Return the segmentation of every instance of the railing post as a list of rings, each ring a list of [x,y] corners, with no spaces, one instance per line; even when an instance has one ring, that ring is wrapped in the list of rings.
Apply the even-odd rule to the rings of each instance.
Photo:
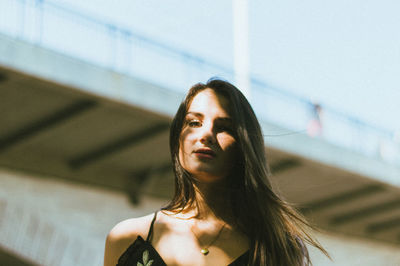
[[[36,16],[35,20],[36,32],[36,43],[41,44],[42,42],[43,26],[43,22],[44,10],[43,12],[44,4],[44,0],[36,0],[35,6],[36,8]]]
[[[110,25],[109,23],[108,27],[110,34],[111,38],[110,43],[111,52],[110,50],[110,63],[111,69],[116,70],[116,58],[117,53],[116,51],[118,47],[118,42],[117,37],[118,39],[117,33],[117,29],[114,25]]]
[[[234,39],[233,43],[234,47],[234,62],[235,82],[237,86],[243,93],[250,102],[251,95],[250,91],[251,83],[250,85],[249,62],[249,54],[248,17],[248,0],[233,0],[233,35]]]
[[[22,39],[24,35],[25,21],[26,5],[26,0],[21,0],[20,3],[20,9],[21,17],[19,25],[19,34],[17,34],[17,37],[21,39]]]

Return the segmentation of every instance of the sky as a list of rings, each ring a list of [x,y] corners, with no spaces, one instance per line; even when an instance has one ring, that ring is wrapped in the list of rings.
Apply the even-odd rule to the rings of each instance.
[[[250,72],[253,76],[281,89],[329,107],[391,132],[400,131],[400,44],[400,35],[397,31],[400,27],[400,0],[337,0],[333,1],[305,0],[301,1],[293,0],[249,0],[249,52]],[[232,1],[228,0],[179,1],[175,0],[87,0],[83,1],[71,0],[45,0],[71,9],[80,11],[90,17],[125,28],[148,37],[154,40],[228,67],[233,68],[233,32]],[[83,49],[88,53],[95,52],[90,46]],[[87,45],[82,39],[78,39],[81,46]],[[65,32],[61,36],[74,34]],[[67,43],[64,37],[63,43]]]
[[[252,75],[295,94],[332,107],[342,112],[356,117],[368,123],[391,131],[400,130],[400,41],[398,30],[400,26],[400,2],[395,0],[374,1],[370,0],[339,0],[331,1],[309,0],[298,1],[292,0],[269,1],[261,0],[250,0],[249,5],[249,21],[250,71]],[[233,62],[232,2],[227,0],[213,1],[143,0],[139,1],[125,0],[114,1],[96,0],[77,1],[73,0],[53,0],[51,1],[81,10],[91,15],[144,34],[164,43],[231,67]]]
[[[250,34],[254,52],[265,50],[251,57],[255,74],[267,77],[272,82],[297,93],[305,95],[374,124],[393,130],[400,128],[400,76],[400,36],[397,32],[400,25],[400,1],[343,0],[327,1],[253,1],[258,8],[252,8],[253,25],[259,21],[260,27],[255,27]]]

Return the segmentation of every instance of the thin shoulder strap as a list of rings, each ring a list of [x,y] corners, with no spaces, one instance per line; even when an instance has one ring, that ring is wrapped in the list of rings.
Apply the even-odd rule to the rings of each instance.
[[[154,223],[156,220],[157,215],[158,211],[157,210],[154,214],[154,216],[151,223],[147,237],[146,241],[150,241],[152,236]]]

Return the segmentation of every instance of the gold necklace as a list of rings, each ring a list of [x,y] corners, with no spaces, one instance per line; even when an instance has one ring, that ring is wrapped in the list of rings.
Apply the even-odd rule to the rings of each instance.
[[[225,222],[221,227],[221,228],[216,236],[208,245],[201,248],[200,252],[205,256],[209,254],[209,248],[214,244],[221,234],[226,224]],[[200,244],[202,246],[203,246],[199,238],[193,230],[191,226],[190,229]]]

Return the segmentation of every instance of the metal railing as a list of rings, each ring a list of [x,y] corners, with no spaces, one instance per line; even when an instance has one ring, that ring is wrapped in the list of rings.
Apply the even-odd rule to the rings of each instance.
[[[0,31],[10,36],[113,70],[140,78],[170,89],[182,91],[198,81],[204,81],[213,76],[217,76],[229,80],[235,79],[233,69],[165,44],[152,38],[95,18],[86,14],[43,0],[0,0]],[[252,78],[251,82],[252,98],[252,103],[259,117],[286,128],[294,134],[298,132],[309,134],[329,142],[361,153],[368,156],[400,165],[400,142],[399,137],[395,138],[394,133],[367,124],[355,118],[328,106],[319,106],[321,113],[316,112],[318,105],[305,98],[286,91],[276,86],[271,85],[260,79]],[[265,132],[268,139],[269,133]]]
[[[46,215],[40,215],[38,211],[27,207],[22,204],[10,201],[6,199],[0,199],[0,245],[20,256],[29,260],[39,265],[60,266],[81,265],[102,265],[104,248],[104,238],[96,238],[90,235],[68,231],[64,225],[53,223],[47,219]]]

